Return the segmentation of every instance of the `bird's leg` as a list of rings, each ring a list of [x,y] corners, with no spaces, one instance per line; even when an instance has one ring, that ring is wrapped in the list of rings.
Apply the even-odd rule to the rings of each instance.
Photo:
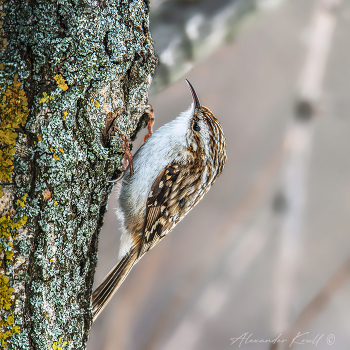
[[[148,130],[148,134],[146,135],[145,135],[143,143],[151,136],[153,132],[152,128],[154,123],[155,117],[154,119],[154,114],[152,105],[149,104],[146,109],[145,112],[146,113],[149,115],[149,120],[147,126]]]
[[[117,127],[113,125],[112,129],[118,130],[122,137],[112,136],[111,137],[121,140],[121,146],[124,153],[123,164],[121,170],[122,174],[118,179],[110,181],[108,182],[116,182],[122,179],[126,170],[128,165],[130,165],[130,174],[132,175],[134,171],[133,170],[133,158],[130,149],[129,145],[129,141],[127,135]],[[148,131],[148,133],[144,138],[143,144],[153,133],[152,127],[154,123],[154,114],[152,105],[149,104],[146,109],[145,113],[149,114],[149,120],[147,125]]]
[[[130,149],[129,145],[129,141],[127,135],[117,127],[115,125],[113,128],[119,131],[121,135],[121,138],[114,136],[112,137],[121,140],[121,146],[124,153],[123,165],[121,169],[123,173],[126,171],[128,164],[130,167],[130,175],[132,175],[134,171],[133,170],[133,158]]]

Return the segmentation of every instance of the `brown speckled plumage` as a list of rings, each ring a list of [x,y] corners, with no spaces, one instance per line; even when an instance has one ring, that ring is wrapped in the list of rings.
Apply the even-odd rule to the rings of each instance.
[[[92,297],[94,320],[121,284],[131,269],[144,254],[151,249],[172,230],[201,199],[211,186],[222,171],[226,160],[226,147],[224,135],[220,124],[211,111],[207,108],[200,105],[192,86],[189,83],[193,98],[192,108],[174,121],[159,129],[153,136],[149,138],[136,154],[134,158],[135,173],[131,176],[128,170],[125,175],[119,200],[124,231],[122,236],[121,259],[98,288],[94,292]],[[149,176],[150,182],[146,181]]]

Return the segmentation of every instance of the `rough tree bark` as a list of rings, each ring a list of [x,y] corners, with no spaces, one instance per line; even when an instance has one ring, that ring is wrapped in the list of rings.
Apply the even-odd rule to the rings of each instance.
[[[106,181],[118,177],[123,155],[119,139],[110,139],[110,127],[113,122],[132,139],[148,120],[144,111],[148,101],[148,91],[156,62],[149,27],[149,4],[147,0],[6,0],[0,2],[0,178],[1,182],[0,223],[0,345],[9,349],[85,349],[91,322],[90,298],[97,259],[98,236],[102,226],[109,196],[113,186]]]

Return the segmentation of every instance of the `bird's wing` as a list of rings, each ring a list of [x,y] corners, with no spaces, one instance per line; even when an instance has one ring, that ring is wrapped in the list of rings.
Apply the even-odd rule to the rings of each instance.
[[[165,167],[162,170],[154,181],[151,188],[147,201],[145,226],[144,227],[138,256],[139,258],[146,252],[156,245],[161,238],[163,232],[168,221],[168,207],[167,202],[173,186],[177,179],[181,170],[180,164],[171,163]]]

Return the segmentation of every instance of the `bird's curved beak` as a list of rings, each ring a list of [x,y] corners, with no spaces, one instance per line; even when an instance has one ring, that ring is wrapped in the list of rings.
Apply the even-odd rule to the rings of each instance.
[[[188,84],[192,95],[194,106],[195,104],[195,108],[200,108],[201,105],[200,104],[199,100],[195,91],[193,87],[190,82],[186,79],[186,81]]]

